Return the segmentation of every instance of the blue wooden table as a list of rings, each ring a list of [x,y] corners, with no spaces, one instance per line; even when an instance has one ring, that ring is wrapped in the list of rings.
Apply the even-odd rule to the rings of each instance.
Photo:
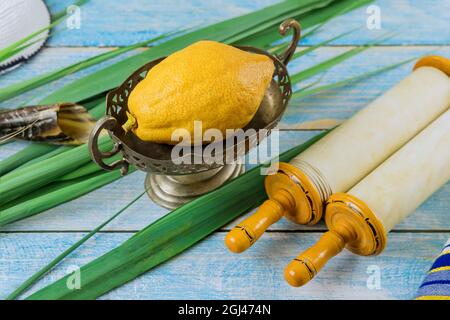
[[[272,227],[252,249],[241,255],[230,254],[223,245],[224,235],[231,226],[226,226],[184,253],[126,285],[107,294],[102,298],[139,299],[334,299],[379,299],[409,299],[413,297],[434,257],[450,235],[450,184],[447,184],[390,233],[387,248],[381,255],[374,257],[360,257],[346,252],[332,261],[314,281],[302,288],[292,288],[283,281],[283,267],[298,253],[317,240],[326,227],[322,224],[312,227],[301,227],[283,220]],[[93,0],[81,8],[81,28],[57,32],[39,54],[19,69],[0,77],[0,88],[121,46],[132,44],[178,28],[207,24],[267,6],[277,0],[152,1],[132,0]],[[357,28],[355,32],[305,56],[289,66],[290,72],[296,72],[355,46],[366,43],[390,31],[398,32],[394,37],[330,70],[321,80],[322,84],[332,83],[389,64],[434,51],[450,58],[450,39],[448,15],[450,11],[450,1],[408,0],[383,0],[374,2],[381,10],[382,30],[370,30],[366,28],[367,6],[331,21],[318,33],[302,42],[302,46],[311,46],[345,31]],[[0,298],[3,298],[28,277],[127,203],[143,190],[144,173],[136,172],[76,200],[0,229]],[[350,86],[291,103],[280,125],[281,151],[301,143],[323,130],[340,123],[411,72],[412,63],[389,72]],[[63,276],[72,266],[80,266],[117,246],[136,232],[167,212],[143,197],[120,218],[79,249],[34,287],[33,291]],[[17,106],[42,97],[54,90],[101,67],[95,66],[3,103],[0,108]],[[0,160],[27,146],[26,142],[15,142],[0,146]],[[71,1],[47,0],[51,11],[56,12],[68,5]],[[373,276],[380,276],[380,286],[372,285]]]

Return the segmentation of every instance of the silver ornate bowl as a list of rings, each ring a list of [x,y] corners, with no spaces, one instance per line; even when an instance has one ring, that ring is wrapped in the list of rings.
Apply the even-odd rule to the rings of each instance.
[[[254,135],[246,135],[244,139],[236,139],[235,135],[214,143],[222,145],[214,150],[223,150],[222,154],[214,154],[214,159],[206,157],[203,153],[199,154],[198,148],[193,147],[179,156],[186,160],[191,159],[182,164],[171,157],[173,145],[155,143],[142,141],[132,133],[125,133],[121,126],[127,121],[128,99],[129,95],[138,83],[145,78],[147,72],[165,58],[156,59],[144,65],[133,73],[122,85],[108,93],[107,97],[106,116],[99,120],[91,133],[89,141],[89,149],[93,160],[101,167],[106,170],[112,170],[120,168],[123,175],[127,173],[130,164],[143,171],[148,172],[146,180],[146,186],[149,196],[157,203],[168,208],[174,208],[218,187],[228,180],[237,176],[244,171],[244,165],[235,161],[243,156],[269,134],[271,129],[277,125],[287,106],[292,93],[290,80],[286,66],[296,49],[300,36],[300,26],[297,21],[290,19],[283,22],[279,29],[280,34],[285,35],[289,29],[293,29],[293,38],[287,50],[282,55],[273,55],[263,50],[247,46],[235,46],[239,49],[268,56],[274,63],[275,68],[272,80],[254,117],[244,129],[254,129]],[[101,152],[98,147],[98,137],[105,128],[114,142],[114,148],[108,152]],[[103,160],[120,152],[123,158],[111,164],[106,164]],[[194,160],[203,159],[199,162]]]

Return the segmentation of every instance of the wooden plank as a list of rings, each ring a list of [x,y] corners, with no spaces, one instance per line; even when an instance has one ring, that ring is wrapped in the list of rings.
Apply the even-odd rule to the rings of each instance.
[[[0,77],[0,90],[5,87],[15,83],[19,83],[23,80],[30,79],[34,77],[48,72],[57,70],[77,62],[81,61],[113,49],[85,48],[58,48],[56,49],[43,49],[42,51],[19,68]],[[133,53],[128,53],[107,62],[93,66],[87,69],[78,72],[31,91],[16,98],[0,103],[0,108],[14,108],[18,106],[34,104],[41,100],[50,93],[57,90],[65,85],[83,77],[110,64],[120,60]]]
[[[103,298],[142,299],[243,299],[247,298],[274,299],[347,299],[412,298],[432,260],[450,234],[450,222],[447,216],[450,182],[436,193],[390,235],[387,249],[379,257],[358,257],[347,252],[332,261],[316,280],[303,289],[287,287],[282,278],[283,268],[297,253],[317,240],[325,226],[321,225],[312,228],[299,227],[282,219],[247,253],[240,255],[230,255],[223,246],[224,232],[218,232],[180,256],[125,286],[109,294]],[[138,172],[83,197],[37,216],[4,228],[0,241],[0,298],[3,298],[29,276],[81,237],[82,233],[39,233],[40,231],[89,230],[114,213],[142,190],[144,174]],[[189,25],[211,23],[274,3],[276,0],[240,1],[183,2],[171,0],[162,3],[148,2],[143,6],[141,1],[95,0],[82,9],[82,29],[59,32],[47,43],[50,47],[73,46],[121,46],[144,40],[170,30]],[[382,31],[371,31],[364,28],[367,16],[365,7],[329,23],[323,31],[304,41],[302,45],[312,45],[353,28],[361,28],[357,32],[337,41],[332,45],[343,46],[363,44],[390,30],[399,31],[397,36],[385,43],[391,45],[450,45],[446,13],[450,8],[450,3],[442,1],[432,6],[426,0],[375,1],[382,11]],[[330,127],[347,118],[408,74],[411,68],[411,64],[343,90],[334,90],[320,96],[292,102],[281,124],[281,128],[292,130],[312,130]],[[69,266],[80,266],[115,247],[132,235],[129,231],[138,230],[167,212],[143,198],[107,230],[114,233],[99,234],[42,282],[41,286],[64,275]],[[320,83],[326,84],[369,71],[379,66],[396,62],[405,58],[423,54],[431,49],[426,47],[390,48],[382,47],[373,49],[329,71]],[[0,78],[0,88],[30,77],[109,50],[94,48],[48,48],[23,67]],[[39,98],[71,81],[100,68],[97,66],[1,104],[0,108],[18,106],[33,98]],[[321,48],[289,66],[292,73],[302,69],[348,49],[343,47]],[[300,143],[318,131],[282,132],[282,150]],[[371,267],[381,271],[381,289],[369,290],[367,283]],[[27,143],[15,142],[0,147],[0,160],[22,148]],[[59,10],[73,1],[48,0],[52,11]],[[438,53],[449,56],[449,46],[439,49]],[[221,230],[228,230],[233,223]]]
[[[412,62],[399,68],[347,87],[331,90],[322,94],[291,102],[289,107],[281,122],[281,129],[321,129],[331,127],[350,116],[412,72]],[[319,85],[325,85],[369,72],[379,68],[412,58],[421,56],[431,52],[429,47],[379,47],[370,49],[331,69],[323,75],[318,75],[299,84],[295,88],[300,89],[321,78]],[[53,48],[46,49],[23,67],[0,77],[0,89],[36,75],[82,60],[105,51],[105,49],[91,48]],[[110,63],[110,61],[99,66],[92,67],[54,82],[13,99],[0,103],[0,108],[10,108],[28,103],[36,102],[52,92],[75,80]],[[293,61],[289,65],[290,74],[294,74],[333,57],[351,48],[344,47],[325,47],[317,50],[303,57]],[[435,52],[450,57],[450,46],[440,48]]]
[[[262,238],[251,250],[239,255],[230,254],[223,245],[224,233],[218,232],[177,257],[101,298],[106,299],[360,299],[412,299],[426,273],[450,233],[391,233],[386,250],[377,257],[360,257],[346,251],[331,261],[313,281],[303,288],[292,288],[283,281],[283,272],[285,265],[301,251],[313,244],[319,237],[320,233],[271,233]],[[26,233],[0,235],[0,298],[3,298],[23,281],[83,235],[78,233],[53,233],[47,234]],[[33,290],[48,284],[64,275],[70,267],[78,267],[117,246],[133,234],[127,233],[115,233],[113,234],[100,234],[61,264],[58,268],[39,283]],[[374,270],[380,277],[380,288],[370,286]]]
[[[63,206],[50,210],[46,213],[13,225],[6,230],[73,230],[86,230],[94,227],[142,190],[144,175],[139,172],[129,177]],[[371,100],[411,72],[411,64],[385,74],[372,78],[357,85],[299,101],[293,101],[287,111],[281,124],[281,128],[298,128],[312,121],[331,119],[338,121],[346,118],[364,106]],[[371,70],[379,65],[384,65],[426,52],[428,48],[419,47],[417,48],[374,48],[331,70],[322,80],[323,85]],[[0,85],[15,82],[28,77],[27,75],[43,72],[50,61],[61,65],[105,50],[103,49],[47,49],[32,62],[12,73],[3,76],[0,80]],[[400,228],[415,229],[445,229],[450,226],[444,210],[448,204],[448,185],[433,198],[419,209],[417,213],[407,220]],[[159,208],[143,199],[140,206],[136,205],[139,210],[127,212],[126,219],[121,219],[115,228],[122,227],[126,230],[138,230],[167,211]],[[293,73],[346,50],[346,48],[323,48],[289,66]],[[312,136],[307,133],[291,133],[290,137],[282,139],[284,150]],[[5,158],[23,147],[27,143],[15,142],[0,147],[0,158]],[[298,227],[286,222],[281,222],[275,227],[293,229]],[[120,187],[123,183],[128,186],[129,193],[123,194]],[[39,90],[53,90],[62,83],[45,87]],[[6,101],[0,107],[12,107],[12,102]],[[450,47],[445,47],[442,52],[449,56]],[[98,205],[98,199],[104,199],[102,207]],[[370,66],[370,63],[377,60],[377,66]],[[78,75],[62,81],[70,81]]]
[[[143,191],[145,172],[136,172],[104,187],[81,197],[35,216],[4,227],[0,230],[11,232],[15,231],[64,230],[91,230],[117,211]],[[448,207],[450,196],[450,182],[427,201],[412,215],[403,223],[398,226],[398,230],[450,230],[450,221],[448,217]],[[144,196],[105,230],[123,230],[130,231],[139,230],[169,211],[157,206]],[[280,151],[284,151],[307,140],[319,132],[317,131],[281,131],[280,136]],[[311,227],[299,226],[283,219],[270,229],[275,230],[311,230]],[[314,229],[324,230],[324,225],[317,225]],[[233,222],[228,228],[234,226],[236,222]],[[6,149],[9,145],[1,147]]]
[[[56,34],[46,45],[53,46],[122,46],[146,40],[166,32],[176,30],[190,26],[202,26],[253,11],[278,2],[277,0],[226,0],[204,1],[182,1],[178,0],[152,1],[129,0],[125,2],[118,0],[95,0],[81,7],[81,28],[68,30]],[[448,32],[448,18],[447,14],[450,10],[450,3],[444,0],[440,1],[434,1],[432,6],[428,0],[402,0],[398,1],[378,0],[373,3],[380,9],[381,17],[381,30],[368,30],[367,25],[367,20],[369,16],[367,12],[368,5],[340,17],[329,23],[323,31],[305,40],[303,44],[309,45],[318,43],[333,36],[357,28],[358,32],[336,41],[337,45],[348,45],[363,44],[385,32],[394,31],[398,34],[387,42],[391,45],[440,44],[450,44],[450,36]],[[61,10],[74,1],[72,0],[46,0],[53,12]]]

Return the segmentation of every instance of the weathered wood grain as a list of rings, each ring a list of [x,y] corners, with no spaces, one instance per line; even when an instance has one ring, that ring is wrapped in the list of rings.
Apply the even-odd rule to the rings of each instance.
[[[411,63],[385,73],[346,87],[331,90],[318,95],[291,102],[289,107],[282,120],[280,127],[286,129],[322,129],[338,123],[366,105],[379,95],[408,75],[412,71],[413,61]],[[389,65],[412,58],[423,56],[433,49],[429,47],[376,47],[368,50],[336,66],[325,73],[298,84],[295,88],[300,89],[321,78],[319,85],[325,85],[369,72],[381,67]],[[0,89],[12,84],[81,60],[103,52],[108,49],[88,48],[52,48],[44,50],[31,61],[19,69],[0,77]],[[10,108],[29,103],[38,101],[47,95],[69,83],[110,63],[106,62],[100,66],[95,66],[64,78],[13,99],[0,103],[0,108]],[[350,49],[346,47],[324,47],[289,63],[289,72],[293,74],[317,64]],[[450,57],[450,46],[438,48],[435,52]]]
[[[324,228],[322,224],[311,228],[298,226],[283,220],[273,226],[249,252],[239,255],[228,254],[222,242],[226,232],[234,222],[171,261],[102,298],[139,299],[345,299],[409,299],[413,297],[434,257],[450,235],[450,220],[448,216],[450,187],[449,183],[436,193],[391,233],[386,250],[379,257],[359,257],[346,252],[330,263],[314,282],[301,289],[294,289],[285,284],[282,278],[283,268],[297,253],[317,240]],[[47,42],[48,47],[22,67],[0,77],[0,90],[6,86],[110,50],[112,48],[91,48],[129,45],[181,27],[209,24],[272,4],[277,0],[151,1],[130,0],[125,2],[117,0],[92,0],[81,9],[82,19],[81,29],[59,31]],[[384,43],[389,46],[373,48],[328,71],[321,81],[320,86],[370,71],[382,66],[425,54],[439,46],[435,53],[450,56],[450,35],[448,31],[449,1],[432,2],[425,0],[375,1],[381,10],[382,30],[370,30],[366,28],[367,6],[332,21],[320,32],[302,42],[306,46],[319,43],[343,32],[356,28],[355,32],[290,64],[290,73],[299,71],[351,48],[350,46],[364,44],[387,32],[396,31],[396,35]],[[84,231],[92,229],[122,207],[143,190],[144,173],[136,172],[116,182],[73,201],[36,216],[0,229],[0,298],[3,298],[34,272],[82,237]],[[407,75],[411,69],[412,63],[357,84],[312,97],[292,102],[281,122],[280,128],[290,130],[281,133],[281,152],[304,141],[320,131],[296,131],[323,129],[343,121]],[[100,233],[74,254],[37,286],[41,286],[64,275],[69,266],[80,266],[117,246],[138,230],[168,212],[152,203],[144,197],[107,229],[107,233]],[[108,62],[80,72],[16,98],[0,104],[0,108],[10,108],[41,99],[47,94],[112,62]],[[371,291],[367,286],[369,268],[379,268],[381,275],[381,289]],[[14,142],[0,146],[0,160],[28,145],[23,142]],[[47,0],[51,11],[55,12],[70,4],[72,0]],[[297,86],[305,86],[317,77]]]
[[[163,1],[117,0],[95,0],[81,7],[81,29],[65,30],[57,34],[48,42],[48,46],[120,46],[127,45],[148,39],[166,32],[191,26],[202,26],[253,11],[280,1],[274,0],[230,0],[196,1],[168,0]],[[381,16],[381,30],[368,30],[367,25],[368,15],[366,6],[337,18],[331,22],[319,33],[305,40],[304,44],[310,45],[318,43],[333,36],[352,29],[358,29],[357,33],[338,40],[335,44],[344,45],[362,44],[385,32],[398,32],[397,36],[388,41],[389,45],[450,44],[450,35],[448,31],[448,12],[450,12],[450,3],[446,1],[433,2],[431,6],[429,0],[379,0],[372,3],[380,8]],[[52,11],[59,11],[74,2],[71,0],[46,0]]]
[[[145,172],[136,172],[102,188],[81,197],[75,200],[46,211],[38,215],[10,225],[0,229],[11,232],[15,231],[44,230],[50,231],[65,230],[90,230],[105,220],[143,191]],[[450,230],[450,219],[448,219],[448,201],[450,193],[450,182],[440,190],[421,206],[417,211],[398,227],[398,230]],[[169,211],[159,207],[153,203],[145,196],[130,208],[125,213],[109,226],[105,230],[125,230],[130,231],[139,230]],[[307,140],[319,132],[317,131],[280,131],[280,151],[284,151]],[[283,219],[272,227],[271,230],[311,230],[311,227],[298,226]],[[312,228],[324,230],[324,225],[319,225]]]
[[[142,190],[144,174],[137,173],[74,201],[34,217],[10,226],[5,230],[87,230],[97,225]],[[411,64],[370,79],[353,86],[331,91],[324,94],[292,102],[282,120],[280,127],[288,129],[306,125],[312,121],[330,120],[339,121],[348,117],[371,101],[377,96],[409,74],[412,66]],[[321,84],[326,84],[369,71],[380,66],[423,54],[430,48],[418,47],[407,48],[385,47],[383,48],[374,48],[330,70],[323,78]],[[87,49],[60,48],[56,49],[47,49],[34,60],[16,71],[0,78],[0,86],[5,85],[44,71],[50,62],[63,65],[71,61],[104,51],[105,49]],[[450,228],[447,216],[449,186],[446,186],[421,208],[399,228],[424,230],[428,228],[437,230]],[[151,204],[147,199],[143,199],[134,207],[112,229],[137,230],[168,211]],[[346,50],[346,48],[323,48],[293,63],[289,67],[294,72],[304,69]],[[282,151],[304,141],[313,134],[306,132],[282,133]],[[27,144],[22,142],[13,142],[0,147],[0,159],[7,157]],[[40,90],[47,92],[88,71],[84,71]],[[287,222],[281,222],[273,228],[282,228],[295,229],[299,227]],[[450,46],[440,49],[442,54],[450,55]],[[3,103],[0,107],[12,107],[12,100]],[[122,192],[121,184],[127,185],[127,193]],[[103,199],[100,205],[98,199]]]
[[[223,244],[224,233],[219,231],[182,254],[101,298],[106,299],[409,299],[413,298],[426,272],[450,233],[391,233],[386,250],[377,257],[360,257],[346,251],[331,261],[313,281],[303,288],[292,288],[283,281],[283,272],[285,265],[301,251],[313,244],[319,238],[320,233],[305,234],[299,233],[271,233],[262,238],[251,250],[239,255],[229,253]],[[0,235],[0,298],[3,298],[29,276],[82,236],[81,234],[66,233],[46,234],[25,233]],[[102,233],[98,235],[85,246],[71,256],[53,272],[40,282],[33,290],[48,284],[64,275],[70,267],[78,267],[113,248],[131,236],[131,233],[109,234]],[[380,275],[380,288],[376,289],[367,285],[374,270]]]

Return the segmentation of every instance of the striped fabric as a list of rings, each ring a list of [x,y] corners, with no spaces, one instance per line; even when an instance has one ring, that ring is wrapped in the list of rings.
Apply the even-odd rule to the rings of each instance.
[[[450,238],[440,254],[436,259],[419,289],[418,294],[416,299],[421,300],[450,300]]]

